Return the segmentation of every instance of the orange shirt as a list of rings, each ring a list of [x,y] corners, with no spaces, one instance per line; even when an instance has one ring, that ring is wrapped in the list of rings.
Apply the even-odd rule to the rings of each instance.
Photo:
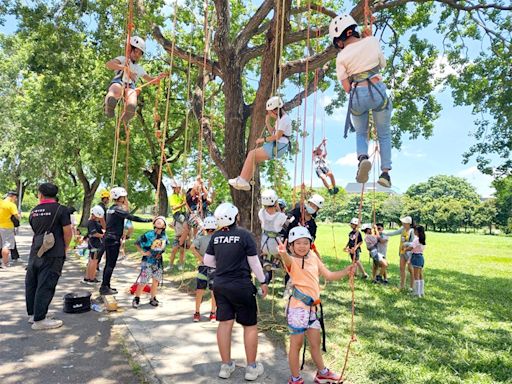
[[[291,278],[293,285],[301,292],[311,297],[315,300],[320,299],[320,288],[319,279],[320,271],[326,268],[322,262],[314,253],[310,251],[304,261],[304,269],[302,266],[303,258],[290,256],[291,262],[291,266],[287,270]],[[292,297],[290,301],[290,308],[294,308],[301,307],[309,310],[309,306],[306,305],[301,301]]]

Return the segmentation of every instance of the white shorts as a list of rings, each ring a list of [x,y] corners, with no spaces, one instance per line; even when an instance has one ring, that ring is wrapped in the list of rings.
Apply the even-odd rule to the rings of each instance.
[[[1,248],[14,249],[15,247],[15,240],[14,229],[0,229],[0,244]]]

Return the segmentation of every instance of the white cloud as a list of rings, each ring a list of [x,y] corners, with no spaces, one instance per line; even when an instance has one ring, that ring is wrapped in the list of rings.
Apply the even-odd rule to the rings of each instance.
[[[358,166],[357,153],[353,152],[355,153],[349,153],[342,157],[335,161],[337,162],[334,162],[338,165],[345,166]]]
[[[478,170],[476,166],[472,166],[468,168],[457,172],[456,176],[464,178],[475,187],[478,193],[483,197],[487,197],[491,196],[495,193],[495,189],[491,187],[491,183],[493,180],[493,176],[483,174]]]

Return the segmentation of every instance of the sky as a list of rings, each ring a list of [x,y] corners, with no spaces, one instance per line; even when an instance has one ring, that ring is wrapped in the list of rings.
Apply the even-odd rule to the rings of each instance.
[[[482,197],[490,197],[494,191],[491,185],[492,177],[480,173],[473,158],[467,165],[462,163],[462,155],[476,140],[469,134],[476,129],[470,107],[454,107],[449,90],[441,91],[436,95],[443,108],[439,119],[435,121],[433,134],[429,139],[419,138],[410,140],[405,136],[400,150],[394,149],[392,153],[393,169],[391,173],[393,188],[398,193],[404,193],[410,185],[426,181],[429,177],[442,174],[463,177],[474,186]],[[328,160],[335,176],[337,184],[343,187],[349,182],[354,182],[357,165],[355,150],[355,133],[351,133],[347,139],[343,139],[343,133],[346,109],[337,110],[333,115],[327,117],[322,108],[335,95],[332,88],[317,96],[316,115],[316,131],[315,146],[321,140],[323,124],[328,142]],[[306,147],[306,162],[304,179],[309,186],[311,179],[311,137],[308,137]],[[9,15],[0,27],[0,33],[13,33],[16,29],[16,20]],[[307,129],[311,135],[313,124],[314,94],[308,98],[308,110]],[[440,37],[432,30],[426,30],[421,33],[435,41],[440,41]],[[295,164],[290,160],[286,165],[293,182]],[[313,186],[321,186],[321,181],[313,174]],[[297,116],[297,109],[291,112],[292,119]],[[149,47],[156,47],[155,42],[148,41]],[[304,119],[303,107],[300,107],[301,120]],[[481,47],[475,46],[475,52]]]

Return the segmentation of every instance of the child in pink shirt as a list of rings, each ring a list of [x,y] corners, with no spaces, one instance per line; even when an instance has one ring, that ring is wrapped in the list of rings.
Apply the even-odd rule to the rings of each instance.
[[[411,245],[405,249],[412,251],[411,264],[413,268],[413,275],[414,283],[413,294],[414,296],[423,297],[424,295],[424,284],[423,275],[424,259],[423,252],[425,248],[426,244],[426,239],[425,230],[423,226],[417,226],[414,231],[415,236]]]

